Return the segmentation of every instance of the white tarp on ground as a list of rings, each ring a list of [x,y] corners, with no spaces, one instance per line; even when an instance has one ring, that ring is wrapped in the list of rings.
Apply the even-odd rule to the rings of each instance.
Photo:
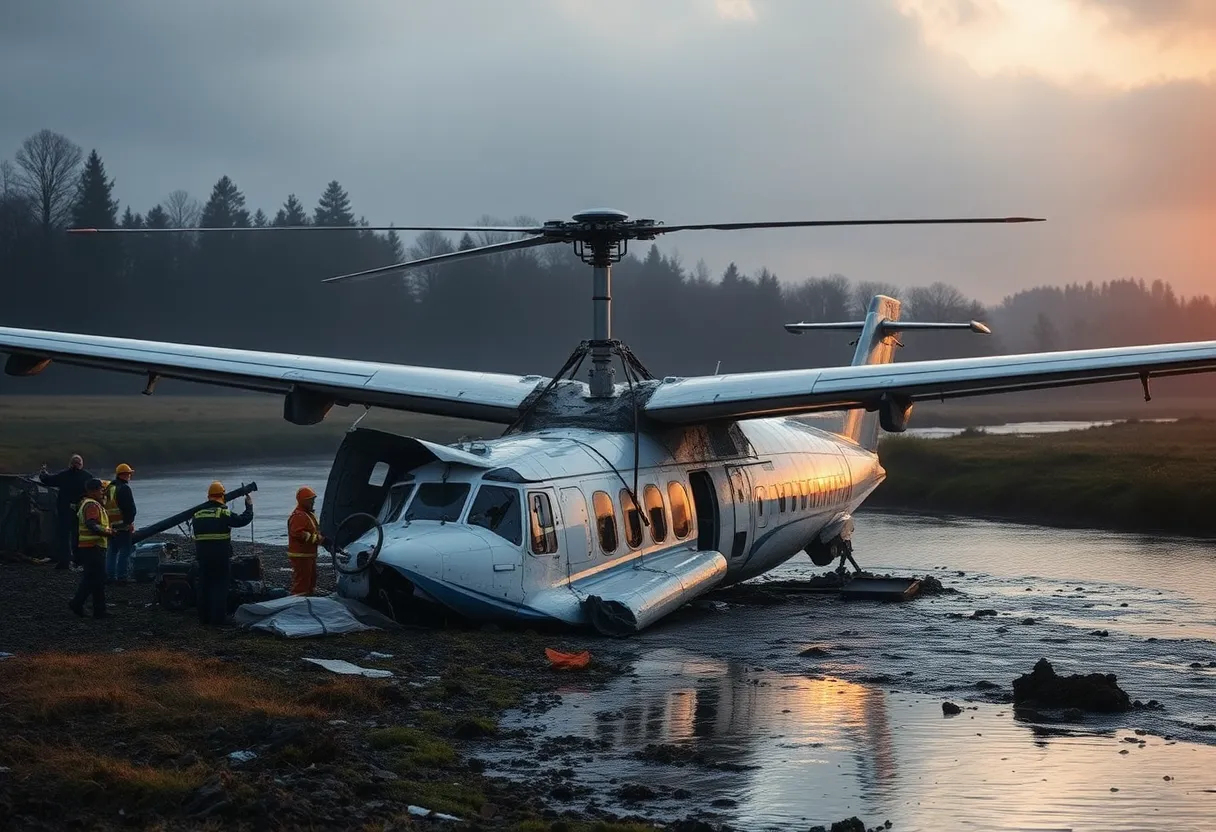
[[[267,631],[289,638],[330,635],[376,629],[389,629],[396,626],[395,622],[371,608],[354,600],[333,595],[325,597],[291,596],[257,603],[243,604],[234,613],[235,622],[253,629]]]
[[[304,657],[302,661],[309,662],[335,673],[346,675],[357,675],[372,678],[390,678],[394,675],[391,671],[379,669],[364,668],[344,660],[324,659]]]

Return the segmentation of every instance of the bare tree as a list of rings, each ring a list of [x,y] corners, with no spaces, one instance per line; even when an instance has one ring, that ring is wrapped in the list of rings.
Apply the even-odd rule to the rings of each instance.
[[[0,198],[5,198],[17,195],[18,181],[18,175],[15,166],[8,159],[0,161]]]
[[[177,189],[170,193],[163,204],[168,215],[171,226],[175,228],[191,228],[196,227],[201,216],[202,207],[198,200],[194,199],[185,190]]]
[[[866,315],[870,301],[876,295],[884,295],[898,299],[901,293],[898,287],[888,283],[877,281],[860,281],[852,288],[852,297],[853,313],[860,319]]]
[[[19,187],[32,202],[38,219],[46,231],[61,225],[69,218],[78,178],[78,172],[83,156],[81,148],[63,135],[44,129],[24,141],[15,158],[21,170],[18,179]]]
[[[908,299],[911,310],[910,319],[922,321],[940,321],[947,322],[964,318],[969,314],[975,315],[974,305],[956,288],[939,281],[927,287],[915,287],[908,291]]]

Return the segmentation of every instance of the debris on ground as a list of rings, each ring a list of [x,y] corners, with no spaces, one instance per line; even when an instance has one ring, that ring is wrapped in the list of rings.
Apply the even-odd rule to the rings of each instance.
[[[591,656],[587,650],[576,653],[567,653],[555,650],[551,648],[545,648],[545,654],[554,670],[571,670],[584,669],[590,664]]]
[[[960,714],[963,710],[956,704],[948,701],[942,703],[942,710],[944,715],[949,716]]]
[[[1020,705],[1034,705],[1050,708],[1075,708],[1086,711],[1112,713],[1130,710],[1133,706],[1128,696],[1117,684],[1115,675],[1097,673],[1072,675],[1065,677],[1057,675],[1049,661],[1042,657],[1036,664],[1032,672],[1013,680],[1014,703]]]
[[[345,660],[323,659],[304,657],[303,661],[309,662],[337,674],[362,676],[370,678],[391,678],[393,675],[392,671],[361,667]]]

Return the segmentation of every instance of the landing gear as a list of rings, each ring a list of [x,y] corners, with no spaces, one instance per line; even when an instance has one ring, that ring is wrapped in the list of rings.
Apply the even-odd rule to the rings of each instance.
[[[820,567],[828,567],[833,561],[840,559],[835,572],[843,578],[846,573],[846,563],[851,564],[855,572],[859,573],[863,571],[859,565],[853,557],[853,548],[850,540],[839,535],[825,542],[818,539],[811,542],[805,549],[813,564]]]

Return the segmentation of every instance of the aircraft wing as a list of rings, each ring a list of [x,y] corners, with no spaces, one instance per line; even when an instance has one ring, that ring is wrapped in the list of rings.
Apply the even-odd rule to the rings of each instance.
[[[317,423],[332,404],[357,404],[507,424],[516,419],[522,403],[544,379],[538,376],[519,376],[211,347],[100,336],[0,327],[0,351],[10,354],[4,370],[10,375],[34,375],[53,362],[287,395],[285,416],[294,423],[307,424]]]
[[[1154,377],[1216,371],[1216,341],[1209,341],[1029,354],[696,377],[667,380],[657,387],[644,408],[648,416],[658,421],[677,424],[717,419],[739,419],[857,408],[875,409],[882,394],[916,400],[933,400],[1135,379],[1147,373]]]

